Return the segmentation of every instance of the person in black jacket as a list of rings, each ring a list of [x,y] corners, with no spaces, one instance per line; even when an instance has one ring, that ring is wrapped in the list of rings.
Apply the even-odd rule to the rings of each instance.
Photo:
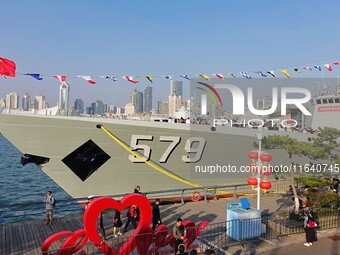
[[[159,203],[160,205],[160,199],[156,199],[156,200],[153,206],[152,207],[152,217],[153,215],[152,224],[153,222],[152,227],[154,231],[156,227],[156,226],[160,224],[162,224],[160,214]]]

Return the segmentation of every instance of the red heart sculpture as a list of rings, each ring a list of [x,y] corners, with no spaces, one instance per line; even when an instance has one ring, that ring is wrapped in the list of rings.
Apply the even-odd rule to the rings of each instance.
[[[106,197],[97,198],[90,203],[87,207],[84,214],[84,227],[86,231],[88,238],[95,244],[100,244],[103,252],[108,255],[124,254],[128,254],[134,250],[138,244],[136,237],[138,235],[150,233],[150,225],[152,214],[150,201],[146,197],[139,194],[131,194],[126,196],[119,202],[112,198]],[[136,229],[132,234],[130,238],[120,247],[118,251],[109,246],[102,240],[97,231],[97,219],[102,211],[106,209],[116,209],[121,212],[122,212],[124,208],[132,206],[132,205],[136,205],[140,211],[140,220],[138,225]]]

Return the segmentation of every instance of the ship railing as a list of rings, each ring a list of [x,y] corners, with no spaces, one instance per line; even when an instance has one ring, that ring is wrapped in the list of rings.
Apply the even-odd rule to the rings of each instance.
[[[232,197],[236,199],[241,195],[252,195],[256,194],[256,190],[249,185],[245,183],[237,183],[239,184],[219,185],[213,185],[207,186],[186,188],[155,191],[140,193],[147,197],[151,200],[158,198],[162,199],[164,203],[166,201],[172,202],[172,201],[184,203],[187,201],[197,200],[203,200],[206,202],[213,199],[216,200],[220,197]],[[291,180],[273,180],[272,183],[272,187],[268,193],[269,194],[278,194],[287,193],[289,190],[289,185],[291,185]],[[110,196],[110,197],[119,199],[123,197],[128,194],[118,194]],[[201,199],[197,199],[198,194]]]

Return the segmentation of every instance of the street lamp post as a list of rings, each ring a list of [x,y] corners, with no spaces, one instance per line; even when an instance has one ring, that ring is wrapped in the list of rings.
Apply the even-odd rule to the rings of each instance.
[[[258,168],[257,175],[257,209],[260,210],[260,190],[261,192],[260,185],[260,176],[261,162],[260,158],[261,154],[262,136],[262,130],[259,126],[259,133],[257,133],[258,145],[259,145],[258,150],[258,159],[257,164]]]

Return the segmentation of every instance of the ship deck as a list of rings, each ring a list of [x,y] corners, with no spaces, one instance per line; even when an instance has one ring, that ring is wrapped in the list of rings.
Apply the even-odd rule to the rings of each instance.
[[[57,232],[67,230],[74,231],[83,228],[83,214],[69,217],[55,218],[59,215],[55,215],[54,221],[52,225],[44,225],[45,214],[41,215],[42,220],[36,221],[22,222],[0,225],[0,254],[4,254],[8,255],[13,254],[41,254],[40,246],[47,237]],[[177,218],[180,217],[184,220],[189,220],[193,222],[197,225],[204,220],[212,224],[226,221],[226,206],[228,202],[236,201],[232,198],[223,198],[216,201],[210,200],[207,204],[205,201],[191,202],[184,204],[179,203],[160,206],[161,215],[163,223],[171,230]],[[263,215],[273,214],[289,207],[293,205],[290,194],[278,195],[273,195],[269,194],[261,197],[261,207]],[[104,214],[103,220],[108,240],[113,238],[112,227],[112,223],[113,215],[112,211]],[[250,196],[249,200],[252,207],[256,207],[256,197]],[[57,250],[61,243],[55,242],[50,249]],[[122,216],[123,224],[127,221],[123,212]],[[128,236],[132,231],[123,234],[123,237]]]

